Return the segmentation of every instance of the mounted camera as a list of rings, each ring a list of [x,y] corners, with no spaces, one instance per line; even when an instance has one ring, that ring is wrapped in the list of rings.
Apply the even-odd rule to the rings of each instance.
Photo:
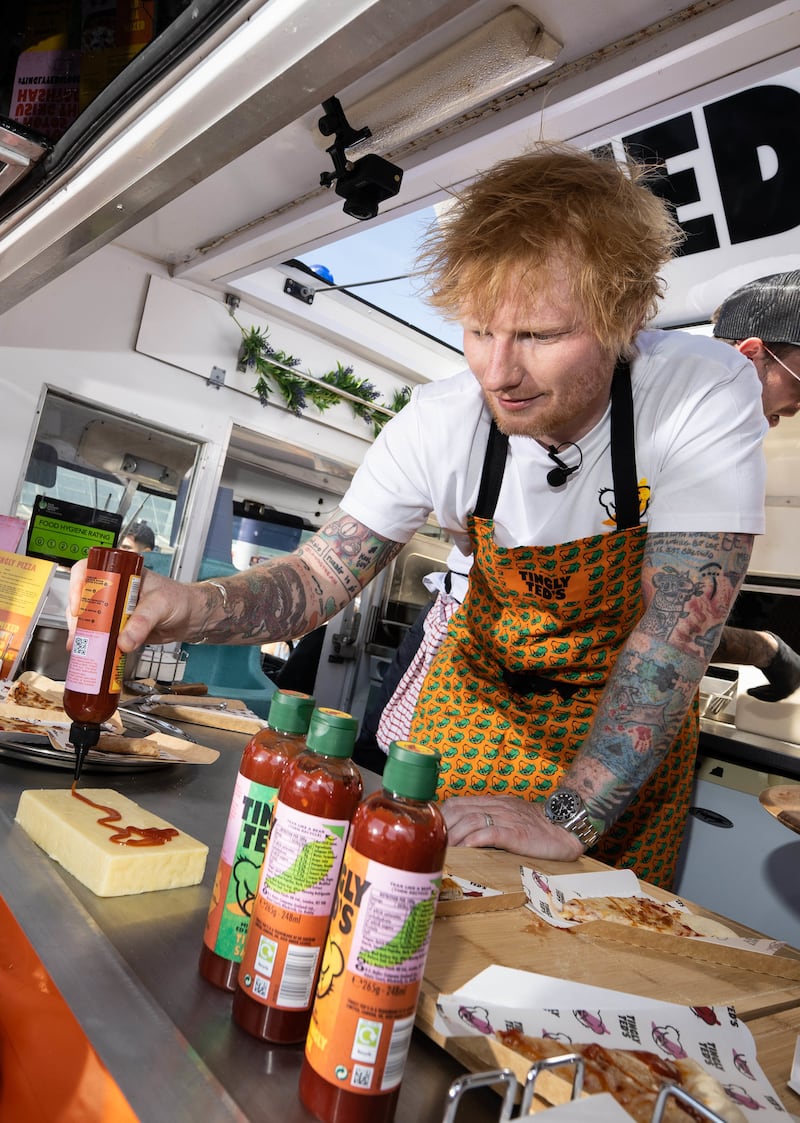
[[[374,153],[368,154],[352,163],[346,158],[346,149],[371,135],[369,128],[352,129],[338,100],[335,96],[323,102],[324,117],[319,120],[319,131],[325,136],[335,135],[335,141],[327,150],[333,161],[335,171],[320,173],[320,184],[327,187],[334,183],[336,192],[344,199],[344,213],[361,221],[375,218],[381,203],[399,193],[403,175],[402,169]]]

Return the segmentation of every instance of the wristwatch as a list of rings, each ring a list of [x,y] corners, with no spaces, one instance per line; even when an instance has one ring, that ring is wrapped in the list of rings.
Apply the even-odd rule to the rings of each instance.
[[[595,828],[590,820],[582,799],[578,793],[568,788],[559,788],[550,795],[545,802],[544,812],[548,820],[575,835],[587,849],[592,847],[600,837],[601,832]]]

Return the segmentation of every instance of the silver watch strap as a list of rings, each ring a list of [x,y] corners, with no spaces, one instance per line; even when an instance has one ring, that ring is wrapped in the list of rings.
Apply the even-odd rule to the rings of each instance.
[[[601,832],[595,828],[588,816],[586,810],[582,808],[569,820],[561,825],[567,830],[574,834],[582,843],[587,848],[594,846],[598,840]]]

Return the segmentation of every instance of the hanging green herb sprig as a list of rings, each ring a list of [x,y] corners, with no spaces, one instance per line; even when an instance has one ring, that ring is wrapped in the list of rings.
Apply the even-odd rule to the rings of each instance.
[[[246,329],[232,316],[242,336],[236,369],[243,372],[249,371],[257,375],[253,389],[262,406],[268,406],[273,389],[279,392],[287,406],[296,416],[300,416],[310,401],[321,412],[342,401],[347,401],[354,415],[371,425],[376,437],[392,413],[396,413],[408,402],[411,392],[409,386],[396,391],[390,403],[378,404],[379,392],[368,379],[359,379],[352,368],[337,361],[336,366],[318,379],[296,372],[300,359],[273,347],[268,338],[269,330],[253,327]]]

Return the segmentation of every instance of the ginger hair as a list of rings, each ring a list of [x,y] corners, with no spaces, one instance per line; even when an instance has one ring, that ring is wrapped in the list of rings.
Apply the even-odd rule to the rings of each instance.
[[[629,354],[633,337],[655,313],[664,288],[658,272],[674,255],[684,236],[666,203],[646,187],[647,168],[629,162],[623,169],[611,158],[598,158],[568,145],[542,144],[532,151],[498,163],[454,195],[453,205],[423,241],[419,262],[429,276],[430,303],[450,319],[458,319],[466,311],[477,309],[488,319],[512,286],[522,285],[522,296],[545,293],[553,277],[566,271],[570,291],[581,305],[589,328],[609,353]]]

